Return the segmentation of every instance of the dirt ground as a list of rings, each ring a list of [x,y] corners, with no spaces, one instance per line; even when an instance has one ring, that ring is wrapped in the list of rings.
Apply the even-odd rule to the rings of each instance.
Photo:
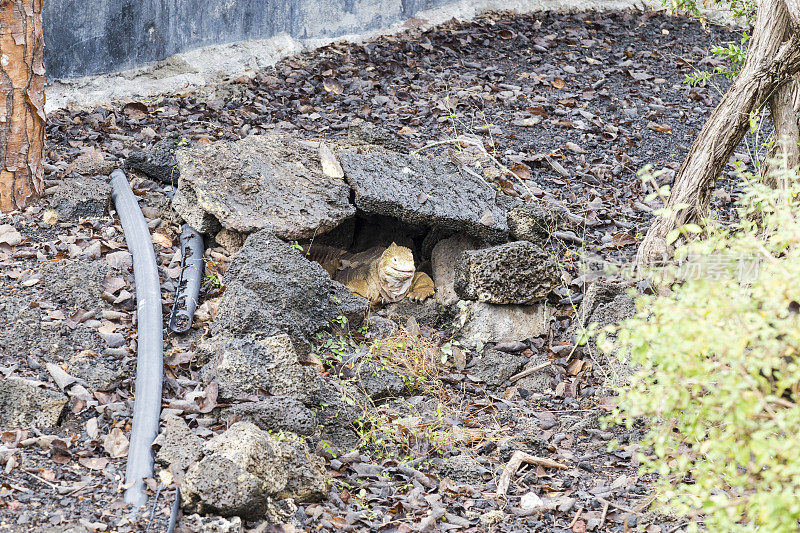
[[[276,128],[310,138],[342,138],[358,118],[382,128],[386,143],[404,151],[423,149],[431,141],[449,141],[434,149],[445,150],[461,135],[482,140],[498,160],[526,179],[515,182],[489,172],[485,175],[509,195],[560,199],[587,222],[569,238],[550,245],[569,276],[551,298],[555,316],[550,334],[501,347],[500,352],[549,362],[534,391],[516,382],[493,389],[473,376],[474,354],[466,354],[466,367],[444,366],[435,382],[377,406],[374,418],[362,428],[363,447],[343,457],[329,458],[327,467],[334,480],[327,500],[297,508],[292,525],[246,523],[254,531],[412,531],[430,529],[477,531],[627,531],[640,527],[649,533],[678,532],[683,524],[648,509],[653,499],[650,480],[637,474],[635,430],[605,429],[598,421],[613,403],[605,360],[574,346],[571,328],[584,288],[577,269],[577,252],[583,249],[616,261],[631,257],[650,220],[647,188],[636,174],[647,163],[667,170],[660,182],[668,184],[723,88],[687,86],[684,76],[719,64],[708,54],[711,45],[740,38],[727,30],[660,13],[596,13],[517,15],[499,13],[420,32],[411,20],[407,33],[362,44],[339,43],[279,63],[275,68],[195,94],[174,95],[143,102],[122,102],[88,111],[60,111],[48,117],[47,182],[50,188],[82,171],[73,161],[89,149],[101,150],[108,162],[121,167],[127,155],[171,136],[186,144],[235,139]],[[106,436],[130,430],[136,328],[132,321],[132,275],[77,267],[68,275],[42,275],[40,266],[66,259],[102,258],[126,248],[117,217],[47,225],[44,205],[2,219],[19,230],[24,240],[12,250],[0,247],[0,301],[22,300],[46,310],[46,324],[15,323],[17,340],[0,347],[0,374],[53,382],[45,364],[47,348],[24,336],[46,326],[48,334],[69,339],[81,331],[92,344],[91,321],[124,338],[119,348],[102,356],[112,388],[71,393],[64,423],[43,436],[31,431],[3,431],[0,444],[16,451],[0,473],[0,531],[29,531],[52,526],[58,531],[163,531],[176,489],[153,480],[150,489],[158,496],[152,509],[129,510],[120,498],[126,462]],[[193,351],[210,317],[202,312],[190,336],[167,336],[165,405],[180,411],[204,439],[226,429],[209,417]],[[165,186],[134,175],[133,185],[153,229],[162,277],[165,310],[170,306],[176,277],[179,226],[164,197]],[[316,351],[327,372],[353,377],[343,354],[358,353],[364,339],[356,333]],[[514,477],[505,499],[496,496],[498,478],[514,452],[519,450],[564,464],[566,468],[523,465]],[[718,183],[712,207],[723,221],[738,190],[732,165]],[[93,309],[87,304],[61,308],[63,293],[111,294]],[[404,330],[422,343],[439,341],[442,335],[410,322]],[[211,272],[224,269],[231,256],[220,247],[207,252]],[[550,510],[525,511],[533,493],[553,504]],[[381,423],[398,428],[397,419],[415,420],[405,431],[381,431]],[[221,289],[208,283],[202,297],[215,298]],[[733,158],[746,164],[751,160],[745,145]],[[620,442],[616,450],[607,450],[612,438]]]

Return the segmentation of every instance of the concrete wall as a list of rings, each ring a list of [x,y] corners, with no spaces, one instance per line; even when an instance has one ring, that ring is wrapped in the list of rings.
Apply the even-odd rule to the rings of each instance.
[[[129,69],[199,47],[257,39],[265,39],[284,33],[299,39],[329,38],[347,34],[355,34],[389,25],[410,17],[419,11],[444,4],[451,0],[90,0],[48,0],[44,2],[45,52],[48,78],[76,77]]]

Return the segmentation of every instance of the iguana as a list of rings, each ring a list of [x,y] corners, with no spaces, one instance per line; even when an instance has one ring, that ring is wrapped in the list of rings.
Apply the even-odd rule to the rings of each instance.
[[[309,258],[321,264],[333,279],[345,285],[354,294],[364,297],[373,305],[397,302],[406,297],[413,301],[422,301],[434,294],[434,283],[426,273],[416,271],[412,251],[408,248],[392,243],[388,248],[375,247],[362,252],[352,253],[327,246],[315,245],[305,250]]]

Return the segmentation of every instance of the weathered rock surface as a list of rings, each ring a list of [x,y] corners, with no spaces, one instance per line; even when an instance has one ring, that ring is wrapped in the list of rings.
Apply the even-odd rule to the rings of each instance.
[[[375,315],[373,315],[368,318],[368,327],[366,336],[369,341],[377,341],[387,339],[396,333],[398,329],[398,326],[396,322],[390,319]]]
[[[522,306],[518,305],[498,305],[479,302],[469,302],[461,310],[460,320],[463,324],[458,333],[457,337],[466,348],[470,349],[488,342],[497,342],[507,340],[520,340],[547,334],[550,328],[551,313],[545,305]]]
[[[216,516],[205,517],[198,514],[181,517],[181,528],[185,531],[195,533],[244,533],[244,527],[241,518],[237,516],[233,516],[228,519],[222,517]]]
[[[333,319],[341,315],[347,317],[351,324],[360,325],[368,308],[368,303],[365,299],[352,295],[348,289],[331,279],[320,265],[304,258],[299,252],[277,238],[265,229],[249,236],[243,247],[235,256],[224,278],[226,289],[212,328],[215,335],[237,336],[252,335],[263,338],[287,332],[298,351],[304,352],[308,350],[315,334],[327,328]]]
[[[83,351],[70,359],[67,365],[67,373],[75,377],[86,381],[90,389],[94,391],[106,391],[112,389],[128,376],[129,369],[118,361],[108,362],[104,360],[98,355],[88,351]]]
[[[31,307],[29,298],[8,296],[0,299],[0,341],[0,357],[6,357],[12,360],[32,355],[40,357],[49,362],[67,362],[81,350],[88,350],[98,353],[103,350],[104,344],[97,331],[82,324],[78,324],[73,328],[69,327],[65,321],[43,321],[44,311],[41,307]],[[68,298],[64,298],[63,302],[69,306]]]
[[[235,142],[218,142],[210,145],[178,151],[176,156],[180,173],[179,189],[174,200],[174,207],[187,222],[201,232],[208,232],[213,229],[213,218],[225,228],[249,234],[265,228],[286,240],[309,238],[324,233],[355,214],[355,207],[349,203],[349,189],[343,180],[329,177],[323,172],[316,148],[289,136],[271,133],[263,135],[252,135]]]
[[[154,459],[169,469],[180,483],[184,474],[193,463],[202,457],[203,440],[191,430],[182,417],[170,416],[164,420],[164,428],[154,443],[160,447]]]
[[[438,227],[469,234],[495,241],[504,240],[508,232],[505,211],[497,204],[495,191],[478,178],[466,173],[461,173],[451,162],[441,158],[429,159],[391,152],[358,153],[353,150],[343,150],[338,154],[348,182],[354,190],[356,206],[364,212],[392,216],[412,225]]]
[[[567,212],[565,208],[559,206],[546,204],[536,205],[525,204],[509,211],[506,216],[511,237],[516,240],[524,240],[536,243],[540,243],[549,239],[554,231],[562,230],[567,218]]]
[[[0,378],[0,429],[21,428],[27,429],[31,427],[42,428],[51,427],[56,425],[67,402],[66,396],[59,392],[41,387],[34,383],[18,378],[11,377],[9,378]]]
[[[553,259],[541,248],[527,241],[516,241],[481,250],[467,251],[463,253],[456,265],[454,286],[456,294],[463,299],[496,304],[530,304],[543,299],[560,281],[559,272]]]
[[[359,364],[357,370],[357,374],[360,386],[366,395],[376,401],[391,397],[397,397],[402,395],[406,390],[404,382],[398,372],[372,361],[366,361]]]
[[[441,240],[433,247],[431,255],[431,262],[433,278],[436,291],[436,302],[442,305],[450,305],[460,300],[454,289],[455,277],[455,267],[463,252],[483,248],[480,239],[464,234],[457,234]]]
[[[298,400],[292,397],[284,396],[274,396],[258,402],[249,402],[238,404],[226,410],[223,415],[229,420],[234,419],[251,422],[257,425],[260,429],[268,431],[289,431],[301,435],[311,435],[317,430],[317,418],[314,413]]]
[[[235,462],[219,454],[213,454],[192,465],[186,474],[181,484],[184,511],[189,513],[216,514],[227,516],[238,515],[247,518],[258,518],[261,514],[261,510],[267,503],[267,485],[256,476],[246,471]]]
[[[449,478],[457,482],[475,486],[483,484],[482,474],[488,470],[470,456],[465,454],[460,454],[441,460],[440,469],[441,476]]]
[[[446,316],[446,313],[442,306],[433,298],[429,298],[422,302],[412,301],[406,298],[398,302],[388,304],[380,311],[388,317],[392,317],[404,323],[411,317],[415,319],[419,325],[434,328],[439,327]]]
[[[509,378],[518,372],[527,361],[526,357],[489,348],[486,352],[473,367],[468,370],[470,374],[480,378],[488,387],[493,388],[499,387]]]
[[[169,137],[158,142],[151,148],[144,150],[131,152],[125,162],[125,168],[141,172],[150,178],[168,184],[177,185],[180,174],[175,156],[176,151],[180,148],[180,139],[176,137]]]
[[[370,408],[370,401],[355,385],[333,378],[319,381],[320,386],[312,392],[311,398],[306,405],[315,410],[320,426],[320,451],[328,453],[332,452],[337,455],[349,452],[359,444],[360,439],[355,430],[356,423],[364,417],[365,410]]]
[[[181,492],[184,499],[184,509],[189,512],[214,513],[224,516],[238,515],[247,518],[263,517],[267,512],[268,505],[272,497],[296,499],[300,501],[311,501],[327,493],[327,477],[321,458],[310,454],[303,443],[294,440],[278,441],[250,422],[236,422],[224,433],[207,442],[204,450],[208,455],[189,469],[181,484]]]
[[[546,367],[518,380],[515,384],[519,389],[523,389],[531,393],[542,393],[550,388],[553,377],[553,367]],[[548,357],[543,353],[539,353],[533,357],[526,367],[519,370],[522,371],[529,367],[538,366],[548,361]]]
[[[577,335],[579,329],[587,327],[596,322],[599,329],[609,325],[614,325],[634,315],[636,311],[635,301],[628,293],[630,286],[623,284],[604,281],[597,281],[588,287],[576,316],[574,331]],[[634,369],[630,364],[620,361],[616,354],[606,354],[598,350],[594,338],[588,340],[586,348],[591,351],[593,356],[606,365],[606,374],[609,378],[609,385],[622,385],[633,375]],[[612,334],[608,334],[610,341],[616,337]]]
[[[224,399],[232,399],[257,392],[260,388],[274,395],[307,395],[312,388],[318,374],[314,367],[300,366],[297,353],[289,336],[285,334],[280,334],[263,338],[244,337],[234,338],[218,335],[206,341],[199,347],[199,351],[208,353],[210,362],[204,369],[206,380],[215,380],[219,386],[219,396]]]
[[[105,153],[97,150],[92,150],[78,156],[67,168],[67,173],[75,172],[84,176],[107,175],[111,173],[115,166],[113,162],[105,159]]]
[[[39,270],[42,285],[46,288],[51,300],[66,309],[80,309],[89,310],[98,307],[101,303],[101,297],[104,291],[103,286],[104,279],[110,270],[106,262],[101,260],[91,261],[70,259],[42,264]]]
[[[88,177],[69,177],[61,181],[53,194],[50,205],[57,212],[59,221],[66,222],[76,222],[83,218],[101,217],[106,215],[111,204],[111,187],[104,179]]]
[[[325,497],[328,491],[329,481],[324,461],[320,456],[309,452],[304,442],[290,438],[280,442],[284,459],[282,464],[288,473],[286,485],[283,491],[276,495],[280,498],[291,498],[300,503],[319,501]]]

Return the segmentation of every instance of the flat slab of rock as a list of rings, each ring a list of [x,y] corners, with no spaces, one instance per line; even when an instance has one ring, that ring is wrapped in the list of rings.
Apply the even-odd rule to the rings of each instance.
[[[368,301],[353,295],[346,287],[332,280],[319,264],[308,260],[299,252],[267,231],[263,230],[249,236],[241,250],[235,255],[224,277],[226,289],[212,327],[214,335],[241,336],[252,334],[261,338],[287,333],[298,351],[305,353],[310,347],[316,333],[329,327],[333,319],[343,315],[353,324],[360,324],[368,308]]]
[[[41,428],[51,427],[56,425],[67,402],[66,395],[50,389],[45,389],[25,380],[14,378],[0,378],[0,429],[21,428],[28,428],[32,427]]]
[[[463,325],[456,336],[467,349],[472,349],[490,342],[498,342],[508,340],[520,340],[547,334],[550,329],[551,313],[546,305],[498,305],[479,302],[468,302],[461,311],[461,318]]]
[[[204,146],[178,151],[176,155],[180,177],[178,191],[173,202],[175,210],[191,225],[201,232],[213,231],[216,221],[224,228],[245,233],[251,233],[266,228],[282,239],[290,240],[308,238],[324,233],[355,214],[355,207],[349,203],[349,186],[341,179],[334,179],[323,173],[317,149],[286,135],[267,134],[250,136],[235,142],[219,142]]]
[[[438,227],[458,232],[462,232],[493,241],[505,240],[508,230],[505,212],[496,202],[496,192],[480,179],[466,172],[461,173],[455,165],[442,158],[429,159],[392,152],[359,153],[353,150],[342,150],[338,154],[345,176],[355,193],[356,206],[363,212],[391,216],[413,225]]]
[[[454,290],[463,299],[496,304],[529,304],[542,300],[560,281],[559,272],[555,263],[548,253],[532,243],[525,241],[517,241],[481,250],[466,251],[462,253],[456,266]]]

